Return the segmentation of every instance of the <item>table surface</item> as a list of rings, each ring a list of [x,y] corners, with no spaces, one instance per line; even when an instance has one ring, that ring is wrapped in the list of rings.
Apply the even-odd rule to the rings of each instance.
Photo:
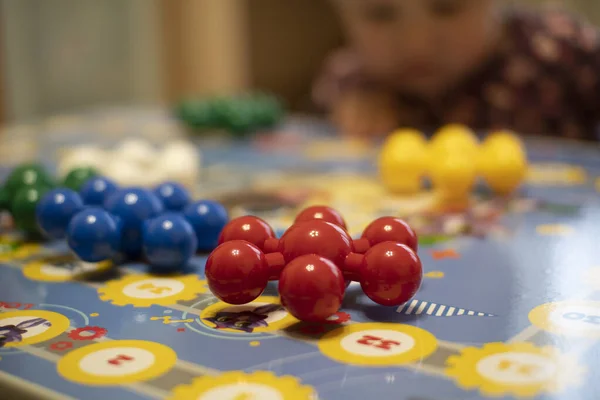
[[[600,231],[600,148],[593,144],[540,140],[527,141],[532,166],[525,188],[512,200],[494,199],[478,189],[472,209],[465,213],[432,212],[429,193],[399,199],[384,193],[375,176],[376,147],[338,140],[320,121],[297,118],[285,125],[278,134],[233,143],[213,138],[197,140],[205,166],[195,196],[220,199],[229,207],[232,215],[259,214],[282,233],[302,206],[326,202],[341,211],[354,235],[377,216],[396,215],[406,218],[421,234],[420,254],[425,273],[423,285],[413,300],[399,308],[376,306],[362,294],[359,283],[349,286],[342,311],[328,324],[300,323],[280,308],[274,284],[257,301],[246,307],[231,307],[218,302],[207,289],[203,274],[205,256],[194,257],[191,274],[160,278],[148,275],[143,264],[130,264],[115,270],[105,264],[81,264],[70,255],[63,243],[27,244],[10,234],[2,236],[0,278],[0,330],[9,329],[14,340],[0,349],[0,384],[15,395],[34,398],[121,399],[193,398],[212,399],[307,399],[312,391],[322,399],[380,399],[433,400],[498,398],[597,399],[600,395],[600,248],[598,238]],[[3,140],[29,150],[29,154],[51,166],[60,147],[92,141],[110,145],[125,136],[140,135],[159,143],[184,135],[165,111],[116,109],[51,119],[35,127],[12,129]],[[4,162],[3,174],[9,170],[12,159]]]

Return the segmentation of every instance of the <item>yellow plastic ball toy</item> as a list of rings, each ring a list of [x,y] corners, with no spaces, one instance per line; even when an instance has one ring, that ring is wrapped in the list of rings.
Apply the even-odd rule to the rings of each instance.
[[[494,146],[504,146],[512,148],[524,154],[526,152],[524,143],[523,142],[516,133],[506,130],[502,130],[493,132],[486,137],[481,145],[485,147]]]
[[[443,206],[448,206],[467,205],[474,185],[477,177],[477,172],[475,163],[470,159],[458,154],[448,154],[431,163],[430,176],[438,202]]]
[[[506,132],[499,132],[489,136],[482,145],[478,162],[478,169],[481,176],[495,193],[502,195],[508,195],[512,193],[519,187],[526,177],[528,166],[526,150],[522,142],[516,135]]]
[[[450,124],[442,128],[435,133],[431,139],[429,146],[432,160],[435,160],[436,158],[448,153],[459,153],[464,156],[471,157],[475,155],[479,146],[479,140],[473,131],[469,128],[465,126],[457,124]]]
[[[388,137],[383,146],[380,154],[378,163],[380,179],[387,190],[394,194],[413,194],[419,192],[422,186],[422,178],[426,175],[428,161],[427,144],[425,137],[419,131],[408,129],[402,129],[394,132]]]

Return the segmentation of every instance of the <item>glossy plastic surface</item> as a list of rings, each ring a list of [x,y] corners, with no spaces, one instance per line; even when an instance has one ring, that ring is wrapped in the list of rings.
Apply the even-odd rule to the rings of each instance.
[[[300,320],[310,322],[322,322],[339,311],[344,297],[345,285],[343,276],[339,268],[332,262],[316,255],[305,255],[295,259],[284,268],[281,274],[278,286],[282,304],[291,314]]]
[[[67,242],[71,250],[82,260],[86,262],[97,262],[109,260],[117,254],[121,247],[121,227],[117,219],[101,208],[90,207],[85,209],[73,216],[68,225],[67,234]]]
[[[253,216],[243,216],[231,220],[222,230],[219,237],[219,245],[227,241],[238,240],[244,240],[253,244],[259,248],[264,249],[264,244],[267,239],[275,238],[275,234],[271,226],[267,222],[260,218]]]

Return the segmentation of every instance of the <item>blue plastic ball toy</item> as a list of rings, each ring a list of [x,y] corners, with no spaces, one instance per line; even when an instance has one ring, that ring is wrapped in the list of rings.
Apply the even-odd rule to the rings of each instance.
[[[181,211],[191,202],[191,198],[188,192],[181,184],[174,182],[165,182],[158,186],[154,191],[154,192],[161,201],[165,209],[171,211]]]
[[[138,258],[141,254],[142,250],[142,226],[145,220],[158,216],[163,210],[162,202],[149,190],[141,188],[126,188],[117,191],[106,199],[104,206],[109,213],[119,218],[122,224],[121,243],[121,250],[122,256],[132,259]]]
[[[203,252],[210,251],[217,247],[220,233],[229,220],[228,213],[225,207],[218,202],[207,200],[202,200],[190,204],[185,208],[183,213],[185,218],[192,226],[196,234],[198,241],[198,250]]]
[[[86,182],[80,190],[80,194],[85,204],[92,206],[103,206],[103,205],[107,198],[118,190],[118,185],[113,181],[104,177],[93,177]]]
[[[39,202],[36,207],[36,217],[38,225],[42,233],[50,239],[64,239],[66,235],[69,223],[75,214],[81,211],[84,207],[83,201],[78,193],[68,188],[59,188],[46,193]]]
[[[98,262],[111,259],[117,254],[120,248],[121,227],[118,219],[111,215],[103,209],[95,207],[91,207],[85,209],[74,216],[68,226],[67,235],[67,241],[70,248],[80,259],[86,262]]]
[[[193,228],[182,215],[170,212],[149,220],[144,223],[143,236],[143,246],[144,254],[152,268],[157,271],[164,272],[175,272],[184,269],[197,250],[197,239]]]

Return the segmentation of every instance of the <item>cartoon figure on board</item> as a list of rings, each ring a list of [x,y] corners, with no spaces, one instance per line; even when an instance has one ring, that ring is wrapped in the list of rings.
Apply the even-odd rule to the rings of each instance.
[[[30,329],[37,326],[42,325],[46,327],[50,327],[52,323],[42,318],[36,318],[24,321],[16,325],[10,325],[0,326],[0,348],[4,347],[8,343],[17,342],[21,342],[23,339],[23,334],[27,333],[29,328]]]
[[[252,310],[248,310],[237,312],[231,312],[225,311],[217,312],[214,317],[204,318],[204,320],[211,322],[215,325],[214,329],[232,329],[248,333],[252,333],[257,328],[268,326],[267,319],[270,313],[283,310],[282,305],[272,304],[268,304],[257,307]]]

